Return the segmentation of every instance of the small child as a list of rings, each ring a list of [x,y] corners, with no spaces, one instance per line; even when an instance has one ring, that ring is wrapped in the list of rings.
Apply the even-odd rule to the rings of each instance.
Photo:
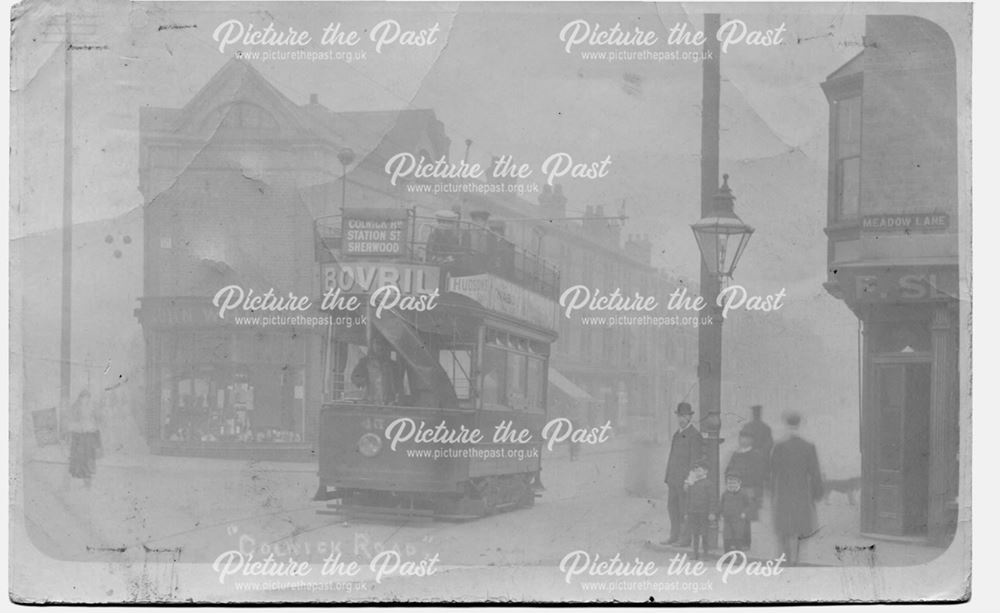
[[[711,506],[710,486],[707,477],[707,461],[699,460],[695,464],[684,483],[684,487],[686,494],[686,516],[688,528],[691,533],[694,559],[699,559],[699,551],[706,553],[706,539],[709,519],[712,511]]]
[[[764,485],[767,475],[767,459],[762,452],[754,448],[754,434],[746,425],[739,433],[739,448],[732,454],[725,470],[725,474],[734,473],[740,477],[741,481],[740,490],[746,493],[748,497],[754,503],[754,507],[748,517],[752,521],[757,520],[762,498]]]
[[[754,509],[754,503],[745,491],[741,490],[742,478],[740,474],[731,472],[726,475],[726,490],[722,495],[719,502],[719,514],[724,522],[723,531],[723,546],[726,553],[736,550],[747,552],[750,546],[750,519]]]

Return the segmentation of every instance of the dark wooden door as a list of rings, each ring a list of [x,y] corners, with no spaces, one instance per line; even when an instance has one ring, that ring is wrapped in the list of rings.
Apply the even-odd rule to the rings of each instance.
[[[904,413],[904,534],[921,535],[927,533],[927,521],[930,447],[931,365],[927,363],[915,363],[906,365],[906,405]]]
[[[898,535],[926,533],[929,440],[930,364],[919,362],[904,363],[883,363],[876,366],[877,431],[875,455],[875,526],[877,532]]]

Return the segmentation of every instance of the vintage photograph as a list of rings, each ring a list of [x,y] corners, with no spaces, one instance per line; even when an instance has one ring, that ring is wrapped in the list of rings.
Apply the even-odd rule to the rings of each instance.
[[[19,604],[481,603],[698,603],[957,602],[971,597],[972,6],[960,3],[348,2],[26,1],[11,7],[10,182],[10,594]]]

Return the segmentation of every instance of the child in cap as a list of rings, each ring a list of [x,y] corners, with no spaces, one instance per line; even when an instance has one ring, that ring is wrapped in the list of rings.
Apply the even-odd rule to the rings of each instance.
[[[719,500],[719,514],[723,521],[723,545],[725,553],[736,550],[747,552],[750,547],[750,521],[754,508],[754,503],[746,492],[742,490],[742,475],[737,472],[731,472],[726,474],[726,489]]]

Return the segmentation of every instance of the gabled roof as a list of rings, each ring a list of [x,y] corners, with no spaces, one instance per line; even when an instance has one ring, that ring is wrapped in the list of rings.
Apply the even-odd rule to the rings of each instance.
[[[863,72],[863,58],[864,50],[862,50],[847,62],[825,78],[828,81],[854,74]]]
[[[237,102],[245,102],[260,106],[273,115],[280,125],[284,137],[323,141],[337,148],[351,147],[360,160],[370,156],[381,161],[401,151],[416,152],[421,142],[437,140],[437,148],[446,151],[448,146],[443,126],[431,109],[409,109],[382,111],[335,112],[318,103],[298,105],[276,88],[265,77],[246,61],[232,58],[180,109],[149,107],[141,108],[140,125],[143,132],[170,132],[202,135],[207,131],[206,122],[219,109]],[[212,122],[224,116],[224,112],[212,117]]]
[[[172,109],[149,107],[142,110],[141,126],[147,130],[197,134],[205,131],[205,122],[216,110],[228,104],[246,102],[258,105],[275,117],[284,132],[289,136],[305,137],[316,136],[308,115],[277,89],[255,69],[245,61],[233,57],[180,109]]]

